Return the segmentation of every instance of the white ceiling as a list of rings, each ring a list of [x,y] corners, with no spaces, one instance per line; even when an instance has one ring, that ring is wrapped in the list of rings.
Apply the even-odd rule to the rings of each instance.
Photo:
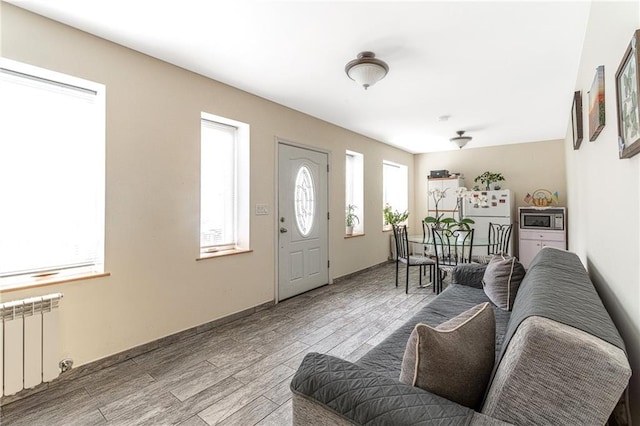
[[[551,2],[464,1],[436,2],[322,1],[104,0],[23,0],[10,3],[316,117],[414,153],[457,149],[448,140],[460,129],[474,138],[465,148],[558,139],[565,136],[590,5],[587,1]],[[345,75],[344,66],[362,50],[371,50],[391,67],[387,77],[366,91]],[[438,121],[445,114],[451,117],[448,121]]]

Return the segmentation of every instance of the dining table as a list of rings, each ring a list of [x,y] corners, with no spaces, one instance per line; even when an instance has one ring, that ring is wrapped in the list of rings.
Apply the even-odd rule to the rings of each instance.
[[[424,245],[433,245],[433,239],[432,235],[417,234],[413,235],[408,235],[408,239],[409,243]],[[490,245],[488,238],[478,237],[474,237],[471,245],[473,248],[480,247],[486,247]],[[467,240],[464,245],[467,246],[469,245]]]
[[[416,234],[412,235],[408,235],[407,237],[409,244],[420,246],[420,249],[412,249],[413,254],[418,253],[422,254],[426,252],[435,255],[435,252],[433,248],[433,236],[424,234]],[[481,249],[490,245],[489,239],[486,237],[481,237],[475,238],[474,236],[473,242],[465,241],[464,243],[458,242],[458,247],[462,247],[465,251],[468,246],[472,252],[467,255],[472,258],[473,253],[479,253],[486,254],[486,249]],[[436,282],[433,283],[435,292],[439,294],[442,290],[442,280],[436,278]]]

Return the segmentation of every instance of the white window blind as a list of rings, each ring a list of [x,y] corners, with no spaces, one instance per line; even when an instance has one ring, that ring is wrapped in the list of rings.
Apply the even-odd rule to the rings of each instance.
[[[234,248],[237,244],[237,161],[238,149],[237,144],[238,128],[209,120],[201,119],[201,216],[200,239],[201,249],[214,248]]]
[[[91,272],[104,272],[105,130],[104,86],[61,74],[3,59],[0,62],[0,198],[0,279],[87,267]]]
[[[345,207],[351,205],[355,206],[355,214],[359,217],[354,226],[354,233],[359,234],[364,233],[364,178],[363,155],[359,153],[350,151],[346,151],[345,180]]]
[[[407,166],[385,161],[383,164],[383,204],[391,206],[393,211],[403,212],[408,209],[408,170]]]

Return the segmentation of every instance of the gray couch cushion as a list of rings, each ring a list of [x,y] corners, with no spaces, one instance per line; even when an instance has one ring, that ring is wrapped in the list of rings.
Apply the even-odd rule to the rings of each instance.
[[[453,284],[460,284],[471,287],[483,289],[482,282],[487,265],[486,264],[468,263],[466,264],[460,264],[453,270],[451,279]]]
[[[325,354],[308,353],[303,360],[291,383],[291,388],[295,398],[309,398],[321,404],[337,416],[357,424],[366,425],[438,425],[442,426],[469,425],[474,415],[474,411],[458,404],[418,388],[400,383],[398,380],[382,376],[351,363]]]
[[[482,289],[456,284],[452,284],[445,290],[402,326],[356,362],[357,365],[375,372],[395,379],[399,377],[404,352],[408,339],[417,323],[423,323],[435,327],[480,303],[490,302]],[[511,313],[492,306],[494,311],[496,327],[496,354],[499,353]]]
[[[514,257],[499,255],[495,255],[491,259],[486,269],[482,280],[484,291],[494,304],[502,309],[510,311],[513,306],[519,286],[525,275],[525,270],[522,264]]]
[[[424,324],[417,324],[408,340],[403,359],[400,377],[400,382],[419,387],[468,407],[476,409],[481,401],[490,377],[494,362],[495,334],[495,320],[490,303],[486,302],[472,308],[434,328]]]

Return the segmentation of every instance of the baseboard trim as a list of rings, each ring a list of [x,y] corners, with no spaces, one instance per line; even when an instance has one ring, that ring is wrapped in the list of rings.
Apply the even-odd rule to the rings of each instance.
[[[380,267],[389,263],[395,262],[395,260],[388,260],[383,262],[382,262],[363,269],[344,275],[333,279],[333,283],[335,284],[340,282],[354,277],[368,271],[376,269]]]
[[[33,388],[23,390],[11,396],[4,396],[0,398],[0,407],[7,405],[45,390],[63,385],[67,382],[74,380],[117,364],[151,351],[176,342],[211,330],[237,320],[248,316],[256,312],[275,306],[275,301],[270,301],[236,313],[166,336],[161,338],[123,351],[71,369],[63,374],[53,381],[48,383],[43,383]]]

